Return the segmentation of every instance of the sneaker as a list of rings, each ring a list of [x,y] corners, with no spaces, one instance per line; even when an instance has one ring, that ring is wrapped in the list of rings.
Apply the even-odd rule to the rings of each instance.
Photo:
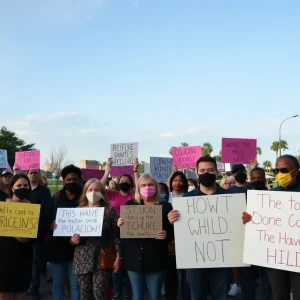
[[[241,288],[235,283],[230,285],[230,289],[228,293],[228,296],[230,296],[234,297],[241,293]]]

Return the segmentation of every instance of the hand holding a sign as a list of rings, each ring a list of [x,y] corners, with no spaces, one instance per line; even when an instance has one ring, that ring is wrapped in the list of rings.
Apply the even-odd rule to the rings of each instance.
[[[25,243],[29,240],[26,238],[17,238],[15,239],[22,243]]]
[[[74,234],[71,238],[71,244],[75,246],[79,244],[80,242],[80,234]]]
[[[134,172],[138,172],[139,166],[139,161],[137,157],[134,161]]]
[[[124,220],[121,218],[119,218],[117,224],[118,228],[119,227],[124,224]]]
[[[256,168],[258,165],[257,160],[255,159],[250,159],[249,164],[252,168]]]
[[[252,216],[246,212],[243,212],[242,216],[243,224],[246,224],[250,222],[251,220],[252,222]]]
[[[158,232],[158,234],[156,238],[158,240],[165,240],[166,238],[166,230],[161,230],[163,231]]]
[[[172,224],[179,219],[180,214],[179,213],[177,210],[172,210],[168,215],[168,219],[171,224]]]
[[[50,228],[53,232],[53,230],[57,229],[57,225],[55,221],[54,221],[50,224]]]
[[[112,158],[108,158],[105,166],[105,171],[107,172],[111,170],[111,165],[112,167],[113,162]]]

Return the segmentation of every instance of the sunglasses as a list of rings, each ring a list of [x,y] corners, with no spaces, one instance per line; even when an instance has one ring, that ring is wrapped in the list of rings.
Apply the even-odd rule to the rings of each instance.
[[[272,171],[276,174],[280,173],[279,172],[284,174],[292,172],[287,168],[276,168]]]

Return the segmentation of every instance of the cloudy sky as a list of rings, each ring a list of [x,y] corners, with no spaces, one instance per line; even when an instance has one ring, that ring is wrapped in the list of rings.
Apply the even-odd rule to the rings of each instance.
[[[67,146],[69,159],[78,165],[80,159],[97,159],[103,161],[109,156],[111,143],[126,142],[139,142],[139,159],[149,161],[149,156],[167,156],[169,147],[185,142],[195,146],[209,141],[217,153],[221,149],[221,137],[256,138],[264,154],[258,159],[275,161],[275,155],[270,149],[271,142],[278,140],[279,123],[285,118],[300,112],[300,36],[300,2],[296,0],[245,0],[185,0],[0,0],[0,125],[15,131],[29,143],[34,142],[41,151],[43,163],[47,158],[52,147]],[[287,140],[291,154],[296,154],[300,149],[299,117],[285,122],[282,131],[283,139]]]

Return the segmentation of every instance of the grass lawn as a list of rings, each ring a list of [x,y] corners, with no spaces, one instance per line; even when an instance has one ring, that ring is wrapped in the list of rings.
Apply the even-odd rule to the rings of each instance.
[[[49,188],[52,195],[57,191],[61,190],[63,187],[63,185],[58,185],[57,189],[56,190],[56,185],[48,185],[48,189]]]

